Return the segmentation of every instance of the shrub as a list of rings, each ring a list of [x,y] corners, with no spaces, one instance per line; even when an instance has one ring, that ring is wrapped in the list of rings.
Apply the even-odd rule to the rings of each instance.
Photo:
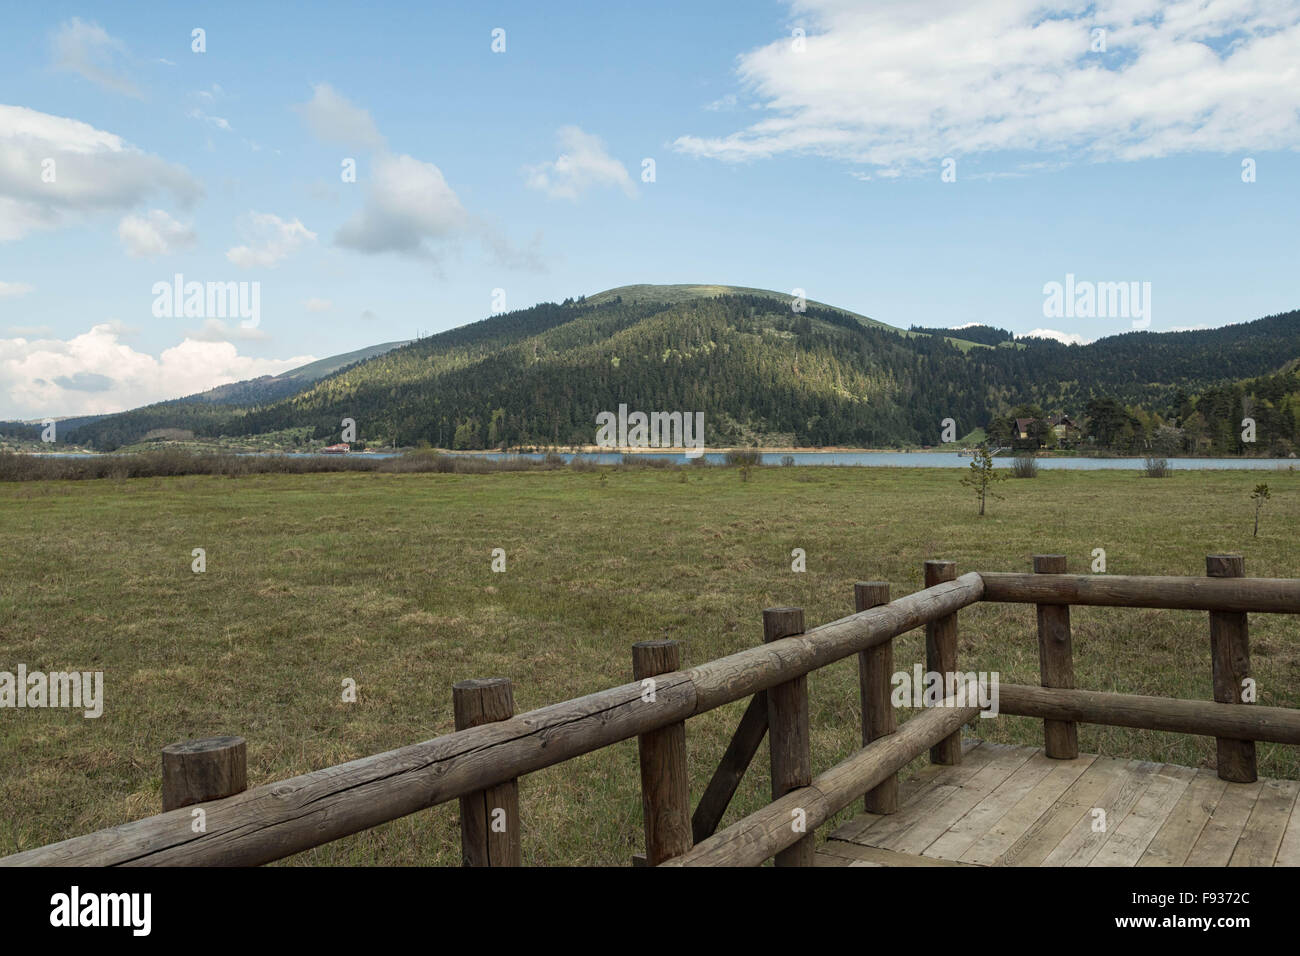
[[[621,467],[635,467],[665,469],[671,469],[677,467],[676,462],[669,458],[654,457],[644,454],[635,454],[623,454],[621,461]]]
[[[733,449],[726,453],[725,459],[727,466],[740,466],[744,467],[758,465],[761,460],[761,453],[755,449]]]
[[[1016,478],[1034,478],[1038,476],[1039,468],[1036,457],[1031,451],[1020,451],[1014,457],[1012,468],[1012,475]]]
[[[1168,461],[1166,458],[1148,454],[1144,459],[1144,473],[1145,477],[1160,478],[1167,477],[1170,472]]]

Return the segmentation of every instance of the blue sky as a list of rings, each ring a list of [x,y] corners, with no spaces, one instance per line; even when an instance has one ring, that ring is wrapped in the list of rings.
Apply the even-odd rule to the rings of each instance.
[[[722,283],[794,291],[901,326],[989,323],[1021,333],[1043,329],[1087,340],[1131,329],[1130,318],[1044,317],[1046,282],[1150,282],[1152,330],[1216,326],[1300,307],[1297,224],[1300,219],[1300,4],[1245,0],[1183,5],[1130,0],[1091,4],[800,1],[795,3],[483,4],[282,5],[13,4],[0,44],[0,419],[117,411],[373,344],[454,327],[490,315],[499,288],[509,310],[631,283]],[[180,273],[186,281],[259,283],[257,324],[235,318],[155,316],[155,285]],[[356,160],[356,182],[342,182],[342,162]],[[206,52],[192,51],[193,29],[203,28]],[[955,160],[955,182],[942,181],[944,159]],[[654,160],[654,182],[642,181],[643,160]],[[1254,160],[1255,182],[1243,182],[1244,159]],[[491,49],[496,28],[505,30],[503,53]],[[42,180],[43,160],[54,159],[54,181]]]

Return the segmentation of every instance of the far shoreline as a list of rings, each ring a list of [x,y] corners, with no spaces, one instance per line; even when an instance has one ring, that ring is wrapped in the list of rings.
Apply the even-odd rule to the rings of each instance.
[[[971,457],[972,447],[863,448],[839,446],[805,447],[783,446],[735,446],[695,448],[679,447],[606,447],[594,445],[564,446],[530,446],[508,448],[460,449],[379,446],[342,453],[330,453],[331,457],[359,457],[421,453],[463,456],[572,454],[577,455],[680,456],[702,458],[705,454],[754,453],[761,455],[782,455],[935,454]],[[291,455],[311,456],[327,454],[322,449],[275,449],[194,445],[184,442],[159,442],[149,447],[103,452],[77,447],[59,451],[28,450],[21,448],[0,448],[0,453],[22,454],[36,456],[100,456],[141,454],[153,451],[183,450],[194,454]],[[1160,458],[1171,461],[1225,460],[1243,461],[1295,461],[1297,456],[1280,457],[1265,455],[1250,456],[1225,454],[1157,455],[1147,452],[1120,452],[1105,450],[1053,450],[1036,451],[1035,458],[1042,460],[1069,458],[1102,460]],[[1014,450],[1006,449],[993,456],[998,459],[1015,458]]]

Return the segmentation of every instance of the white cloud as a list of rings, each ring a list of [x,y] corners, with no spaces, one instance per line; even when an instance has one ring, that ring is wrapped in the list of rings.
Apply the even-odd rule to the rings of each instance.
[[[49,416],[111,413],[264,375],[275,375],[316,360],[309,354],[286,359],[264,359],[242,356],[231,342],[203,341],[190,336],[176,346],[164,350],[156,357],[133,349],[123,341],[124,329],[119,323],[102,323],[71,339],[0,339],[0,395],[4,401],[0,419],[25,419]]]
[[[406,155],[391,154],[368,111],[344,99],[327,82],[313,86],[313,99],[296,107],[318,139],[374,151],[361,209],[338,229],[333,240],[339,246],[367,254],[392,253],[415,256],[435,263],[444,248],[470,238],[479,240],[497,264],[514,269],[542,270],[539,232],[528,247],[517,248],[500,230],[483,219],[469,214],[437,165]],[[338,198],[337,184],[314,183],[308,188],[313,198],[334,201]]]
[[[703,108],[708,111],[725,111],[735,109],[738,101],[736,95],[729,93],[705,105]]]
[[[0,281],[0,299],[5,298],[14,298],[22,296],[34,291],[35,287],[26,283]]]
[[[146,216],[128,215],[122,219],[118,227],[118,235],[128,255],[139,258],[151,257],[168,254],[193,245],[196,240],[194,230],[178,222],[163,210],[153,209]]]
[[[431,255],[430,242],[452,239],[464,233],[471,224],[469,217],[437,166],[405,155],[397,156],[382,154],[374,162],[362,210],[338,230],[334,240],[339,245],[366,253],[397,252],[420,255]]]
[[[1294,55],[1300,43],[1300,4],[1263,0],[1212,0],[1170,3],[1166,0],[1100,0],[1096,4],[1065,0],[935,0],[923,4],[908,0],[791,0],[807,32],[806,48],[797,52],[788,36],[740,55],[737,71],[742,85],[765,107],[762,120],[722,136],[685,135],[674,142],[681,152],[736,162],[801,152],[883,167],[932,165],[944,157],[1010,150],[1059,152],[1096,160],[1131,160],[1200,151],[1292,149],[1300,146],[1300,90]],[[1091,51],[1092,28],[1106,27],[1106,52]]]
[[[198,108],[194,108],[188,111],[187,115],[191,118],[206,122],[221,130],[228,132],[233,131],[231,124],[224,118],[207,114],[202,110]]]
[[[312,297],[304,302],[304,306],[308,311],[317,313],[328,311],[333,308],[333,304],[330,300]]]
[[[129,145],[119,137],[79,121],[16,106],[0,105],[0,241],[17,239],[35,229],[56,227],[96,212],[129,210],[156,193],[169,192],[181,206],[189,206],[202,195],[202,186],[184,169]]]
[[[567,125],[557,131],[557,144],[562,151],[556,160],[525,168],[527,186],[546,192],[551,198],[577,199],[580,193],[592,188],[615,186],[631,197],[636,195],[636,189],[625,166],[610,155],[600,137],[585,132],[576,126]]]
[[[112,37],[96,23],[87,23],[75,17],[61,23],[51,42],[54,68],[77,73],[97,84],[120,94],[140,98],[140,91],[130,80],[121,74],[120,60],[124,57],[125,49],[120,41]]]
[[[316,234],[306,229],[298,219],[288,222],[270,213],[250,212],[242,228],[250,238],[250,243],[232,248],[226,252],[227,260],[242,268],[272,267],[298,249],[304,242],[315,241]]]
[[[367,149],[384,149],[385,143],[368,111],[353,104],[342,96],[327,82],[314,85],[312,99],[306,103],[295,106],[317,138],[325,142]]]
[[[1035,329],[1025,333],[1016,335],[1015,339],[1035,338],[1051,339],[1069,345],[1087,345],[1093,340],[1087,339],[1076,333],[1065,333],[1057,330],[1047,329]]]

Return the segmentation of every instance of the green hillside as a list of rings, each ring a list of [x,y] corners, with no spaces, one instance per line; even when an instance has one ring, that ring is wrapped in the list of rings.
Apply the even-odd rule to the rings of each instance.
[[[792,312],[788,294],[714,286],[629,286],[500,315],[400,346],[334,372],[290,395],[236,404],[189,400],[155,405],[88,423],[69,438],[108,450],[136,440],[156,428],[180,428],[208,438],[250,436],[308,427],[316,440],[339,440],[342,419],[354,419],[361,441],[469,449],[536,444],[591,444],[596,414],[627,404],[631,410],[704,412],[708,445],[882,446],[938,444],[942,419],[954,418],[959,435],[1015,417],[1065,413],[1084,423],[1096,416],[1107,448],[1144,449],[1156,435],[1185,451],[1286,452],[1300,440],[1297,372],[1278,370],[1300,354],[1300,311],[1203,332],[1127,333],[1080,347],[1033,339],[1020,348],[987,347],[920,331],[904,332],[851,312],[808,301],[806,312]],[[1244,408],[1258,410],[1259,442],[1249,448],[1234,439]]]

